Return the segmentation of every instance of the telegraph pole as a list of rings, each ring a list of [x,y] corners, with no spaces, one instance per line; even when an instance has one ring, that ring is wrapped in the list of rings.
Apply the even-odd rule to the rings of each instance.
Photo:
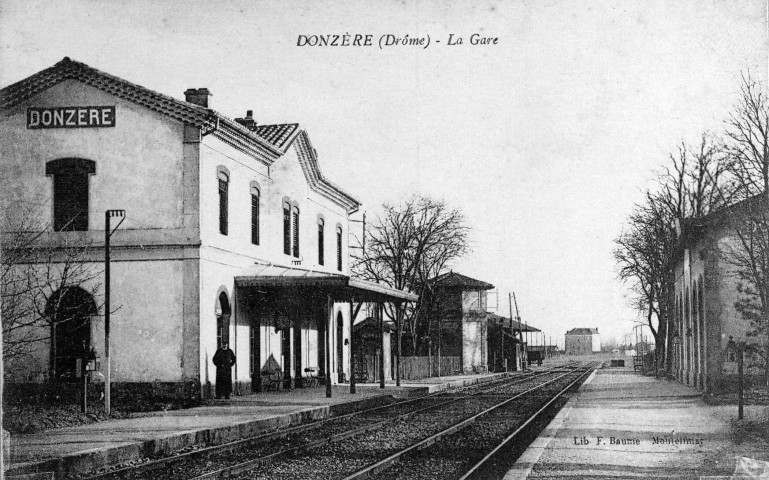
[[[509,311],[511,323],[511,334],[514,339],[513,319],[512,308],[512,295],[509,291],[508,297],[509,295]],[[505,363],[505,371],[507,371],[507,361],[506,357],[504,361]],[[515,367],[517,370],[517,360],[515,360]],[[504,330],[503,332],[503,340],[504,338]],[[515,351],[515,347],[513,344],[513,348]],[[503,357],[504,355],[504,348],[503,349]],[[503,330],[504,328],[504,321],[503,323]],[[503,346],[504,347],[504,343]]]
[[[105,210],[105,289],[104,312],[105,344],[105,409],[106,415],[109,415],[111,410],[111,377],[110,354],[110,237],[125,219],[125,210]],[[111,230],[110,220],[114,217],[120,219],[117,225]]]
[[[522,330],[521,335],[521,340],[523,343],[523,353],[526,363],[526,367],[528,367],[528,347],[527,343],[528,337],[528,328],[527,324],[525,328],[526,332],[526,341],[524,341],[524,335]],[[515,305],[516,313],[516,320],[519,325],[519,329],[521,326],[521,320],[517,303],[517,301],[514,291],[512,294],[513,301]]]

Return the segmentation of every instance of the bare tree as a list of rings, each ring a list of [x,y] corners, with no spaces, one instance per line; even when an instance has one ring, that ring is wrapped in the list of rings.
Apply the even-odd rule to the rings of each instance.
[[[658,185],[654,191],[647,191],[644,200],[629,217],[626,228],[615,241],[614,257],[620,267],[619,278],[627,283],[635,294],[632,305],[639,311],[645,313],[646,322],[655,338],[657,365],[665,365],[668,372],[671,367],[672,346],[671,337],[674,326],[674,281],[671,269],[675,254],[676,238],[675,223],[685,218],[699,218],[730,202],[731,197],[724,194],[730,190],[724,188],[726,168],[720,142],[708,134],[703,134],[697,144],[693,146],[682,142],[669,157],[669,162],[658,177]]]
[[[748,335],[763,338],[764,348],[759,348],[760,342],[749,342],[747,347],[757,354],[764,366],[765,380],[769,386],[769,100],[765,87],[754,80],[748,74],[743,76],[739,100],[726,121],[726,138],[725,147],[729,158],[728,167],[732,178],[731,187],[736,198],[742,200],[731,212],[730,219],[736,239],[735,245],[727,250],[725,257],[736,267],[739,291],[742,296],[735,306],[745,320],[749,321],[753,329]]]
[[[398,358],[400,357],[402,332],[406,329],[411,340],[411,351],[416,352],[418,348],[418,323],[423,305],[424,293],[430,286],[428,280],[437,275],[448,265],[468,251],[468,228],[460,211],[449,207],[442,201],[415,195],[398,205],[383,205],[383,214],[374,220],[367,231],[366,247],[354,260],[353,271],[362,278],[419,295],[419,300],[414,304],[398,304],[386,306],[388,316],[394,320],[397,333]],[[396,381],[400,381],[400,367],[396,366]]]
[[[628,219],[628,225],[615,241],[617,247],[614,252],[614,257],[619,266],[619,278],[629,285],[634,294],[633,305],[636,310],[645,313],[646,321],[654,336],[657,347],[657,365],[669,365],[668,350],[665,346],[671,319],[671,312],[669,299],[671,291],[669,261],[674,252],[675,233],[672,228],[672,219],[659,201],[659,197],[647,192],[644,204],[638,206]]]
[[[0,255],[0,292],[2,304],[3,361],[19,359],[29,355],[42,344],[49,344],[51,350],[49,372],[49,379],[56,371],[56,344],[53,340],[57,330],[62,333],[78,327],[77,323],[82,317],[82,312],[98,310],[98,280],[101,275],[101,268],[87,260],[91,246],[51,240],[51,231],[39,221],[36,209],[17,206],[12,217],[7,215],[2,225],[3,237],[2,251]],[[77,289],[87,294],[78,299],[69,294]],[[78,305],[84,302],[83,298],[89,299],[90,305]]]

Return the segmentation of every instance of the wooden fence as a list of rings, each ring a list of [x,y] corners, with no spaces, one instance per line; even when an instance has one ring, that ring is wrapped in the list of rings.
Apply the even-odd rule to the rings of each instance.
[[[430,370],[430,357],[424,356],[419,356],[415,357],[401,357],[401,380],[411,380],[424,378],[438,376],[438,357],[432,357],[432,373]],[[444,376],[453,375],[462,370],[461,365],[461,357],[457,356],[447,357],[443,356],[440,362],[440,375]],[[394,355],[392,361],[394,367],[396,359]]]
[[[422,356],[401,357],[401,380],[412,380],[425,378],[439,375],[437,357],[433,357],[432,362],[432,372],[430,372],[430,357]],[[360,363],[355,369],[360,375],[355,378],[359,381],[363,381],[374,382],[379,380],[379,374],[378,363],[379,359],[378,355],[365,355],[365,361]],[[457,356],[451,356],[449,357],[441,357],[441,362],[440,375],[445,376],[454,375],[461,371],[461,357]],[[388,380],[395,379],[396,356],[392,356],[391,361],[391,376]]]

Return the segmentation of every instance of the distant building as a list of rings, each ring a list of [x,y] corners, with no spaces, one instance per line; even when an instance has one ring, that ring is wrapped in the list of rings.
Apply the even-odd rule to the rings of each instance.
[[[505,360],[507,360],[507,370],[521,370],[526,368],[527,358],[527,352],[547,350],[545,346],[538,346],[526,345],[527,335],[542,331],[527,324],[502,316],[487,311],[488,333],[488,356],[490,363],[490,369],[494,371],[505,371]],[[554,347],[547,347],[549,354],[556,348]],[[504,340],[501,332],[504,331]]]
[[[565,340],[565,353],[568,355],[580,355],[596,353],[601,351],[600,337],[597,328],[574,328],[566,333]]]
[[[441,334],[441,354],[448,356],[460,356],[463,372],[484,371],[488,369],[488,328],[486,307],[487,301],[486,291],[495,287],[491,284],[456,273],[452,271],[429,280],[434,284],[435,305],[439,305],[438,315]]]

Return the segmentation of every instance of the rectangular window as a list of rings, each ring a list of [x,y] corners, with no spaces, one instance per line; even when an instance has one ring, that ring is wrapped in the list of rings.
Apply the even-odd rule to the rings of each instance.
[[[319,222],[318,227],[318,265],[324,265],[324,224]]]
[[[259,225],[259,196],[255,194],[251,194],[251,243],[255,245],[259,245],[260,238]]]
[[[88,231],[88,174],[72,174],[60,174],[54,175],[54,223],[53,227],[55,231]]]
[[[342,231],[340,227],[337,231],[337,269],[338,271],[342,271]]]
[[[293,216],[293,256],[298,258],[300,254],[299,249],[299,211],[294,209]]]
[[[219,179],[219,230],[222,235],[228,235],[228,184],[225,180]]]
[[[288,206],[284,206],[283,213],[283,226],[284,254],[289,255],[291,254],[291,228],[290,211]]]

